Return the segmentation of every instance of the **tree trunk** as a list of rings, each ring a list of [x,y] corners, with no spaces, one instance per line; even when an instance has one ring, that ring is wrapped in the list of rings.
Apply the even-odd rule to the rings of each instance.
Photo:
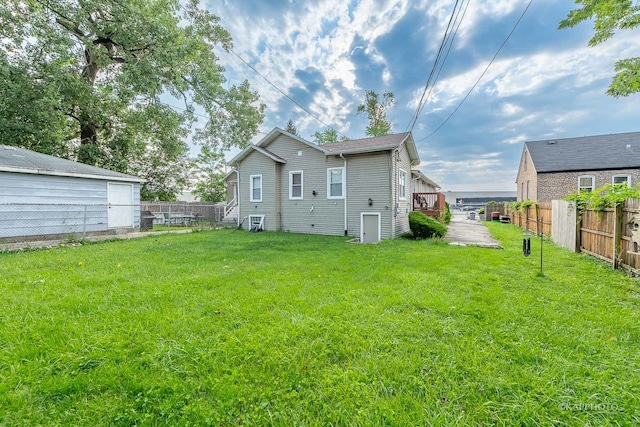
[[[101,150],[98,144],[97,126],[93,117],[92,117],[85,111],[80,114],[79,120],[81,141],[78,155],[78,161],[85,164],[94,165],[101,159]],[[99,71],[96,61],[95,55],[90,48],[86,48],[84,53],[86,62],[82,72],[82,76],[90,88],[94,86],[95,80]]]

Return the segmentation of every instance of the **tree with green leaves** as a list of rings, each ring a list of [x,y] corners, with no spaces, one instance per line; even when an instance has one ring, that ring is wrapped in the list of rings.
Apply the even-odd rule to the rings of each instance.
[[[0,95],[4,99],[0,108],[0,138],[2,142],[147,178],[146,188],[150,197],[167,197],[178,192],[188,147],[186,137],[215,151],[247,146],[264,118],[264,106],[246,81],[236,86],[227,86],[215,49],[231,49],[231,36],[219,23],[219,18],[198,7],[198,0],[187,0],[182,6],[180,0],[4,0],[0,5]],[[154,169],[158,163],[167,169],[159,176]],[[207,121],[198,123],[198,117],[205,117]],[[168,178],[168,183],[154,181]]]
[[[313,135],[314,142],[319,145],[338,142],[347,140],[348,138],[340,135],[336,129],[332,127],[328,127],[321,132],[315,132]]]
[[[387,110],[394,104],[395,101],[393,92],[385,92],[381,100],[377,93],[371,90],[367,90],[365,94],[365,99],[364,103],[359,105],[357,109],[358,114],[366,112],[369,123],[365,131],[366,136],[383,136],[389,134],[393,124],[387,119],[386,114]]]
[[[220,202],[226,200],[226,192],[224,180],[224,166],[225,160],[224,155],[205,146],[203,146],[195,162],[195,186],[192,194],[196,196],[203,202]]]
[[[286,125],[284,130],[289,133],[294,135],[299,136],[299,133],[295,125],[291,119],[290,118]]]
[[[568,15],[559,25],[560,29],[574,27],[583,21],[595,18],[594,28],[595,34],[589,41],[589,46],[594,46],[611,38],[617,30],[636,29],[640,24],[640,6],[630,0],[576,0],[577,4],[582,4],[582,8],[572,10]],[[618,97],[640,92],[640,57],[617,60],[615,67],[616,74],[607,92],[611,96]]]

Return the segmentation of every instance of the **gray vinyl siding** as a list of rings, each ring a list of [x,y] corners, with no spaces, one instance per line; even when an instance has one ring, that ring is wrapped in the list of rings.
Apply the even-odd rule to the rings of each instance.
[[[393,167],[392,158],[389,151],[384,152],[347,156],[347,177],[349,234],[359,238],[361,229],[361,213],[365,212],[372,213],[380,213],[381,227],[381,238],[386,239],[393,238],[391,231],[393,208],[391,194],[390,172]],[[368,203],[369,197],[372,201],[372,207]]]
[[[276,231],[277,218],[276,213],[276,187],[275,183],[276,171],[276,162],[259,152],[253,151],[243,159],[239,168],[239,184],[240,212],[240,220],[243,221],[242,227],[248,230],[250,227],[250,215],[265,215],[264,224],[265,231]],[[250,201],[250,175],[262,175],[262,202],[254,202]]]
[[[107,180],[92,179],[35,174],[0,172],[0,237],[9,237],[66,234],[82,232],[98,232],[107,230]],[[136,182],[133,186],[134,194],[134,226],[139,227],[140,207],[140,185]]]
[[[290,232],[312,234],[337,235],[344,235],[344,199],[327,199],[327,168],[342,167],[344,163],[342,159],[335,156],[327,156],[320,151],[285,136],[281,135],[264,148],[287,160],[287,164],[279,164],[280,171],[278,176],[279,190],[278,195],[281,230]],[[303,171],[303,200],[289,200],[289,175],[290,171]],[[244,161],[242,167],[246,167]]]
[[[392,196],[395,204],[397,202],[397,215],[392,222],[392,239],[410,230],[408,218],[408,215],[412,208],[411,177],[411,161],[405,144],[403,144],[397,149],[398,153],[397,159],[400,161],[394,161],[394,175],[392,178]],[[400,169],[404,170],[407,174],[406,187],[406,200],[400,200],[398,196],[399,180]]]

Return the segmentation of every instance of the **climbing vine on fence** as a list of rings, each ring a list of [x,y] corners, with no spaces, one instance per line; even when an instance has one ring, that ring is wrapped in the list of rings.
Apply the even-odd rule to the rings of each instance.
[[[630,188],[627,184],[609,184],[598,188],[590,192],[585,191],[573,193],[563,199],[567,201],[575,201],[579,215],[586,209],[590,209],[601,212],[609,208],[614,208],[625,203],[626,199],[640,198],[640,184]]]

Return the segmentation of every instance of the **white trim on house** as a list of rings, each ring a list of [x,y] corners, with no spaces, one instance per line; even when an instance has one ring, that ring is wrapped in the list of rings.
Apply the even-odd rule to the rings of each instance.
[[[399,168],[398,182],[399,200],[406,200],[407,198],[407,171],[401,168]]]
[[[258,174],[256,175],[250,175],[250,202],[262,202],[263,190],[263,181],[262,174]],[[258,200],[258,198],[254,198],[254,178],[259,178],[260,180],[260,196]]]
[[[249,216],[249,222],[248,226],[249,230],[256,229],[253,231],[264,231],[264,225],[265,215],[263,214],[252,214],[250,215]]]
[[[381,232],[382,230],[381,223],[382,223],[381,219],[381,214],[378,212],[361,212],[360,215],[360,243],[364,242],[364,216],[366,215],[373,216],[377,216],[378,218],[378,237],[377,242],[381,241],[382,236]]]
[[[289,171],[289,200],[303,200],[304,196],[304,175],[303,170],[298,170],[294,171]],[[293,196],[293,188],[294,186],[293,177],[296,173],[300,175],[300,185],[299,183],[300,191],[300,196]]]
[[[346,186],[346,178],[345,174],[346,170],[345,167],[333,167],[331,168],[327,168],[327,199],[344,199],[346,191],[345,192]],[[339,170],[341,171],[340,177],[341,175],[341,196],[333,196],[331,192],[331,181],[332,171]]]
[[[582,175],[578,177],[578,192],[587,191],[593,191],[595,188],[595,176],[593,175]],[[589,178],[591,181],[591,185],[589,186],[584,185],[584,187],[581,182],[583,178]]]
[[[144,183],[146,180],[141,178],[133,177],[123,177],[104,175],[98,175],[78,173],[59,171],[40,169],[18,168],[16,167],[0,166],[0,172],[5,172],[20,173],[42,175],[59,176],[92,179],[96,179],[106,181],[111,181]]]
[[[612,184],[616,185],[616,178],[625,178],[627,185],[627,186],[631,187],[631,176],[628,174],[617,174],[612,176]],[[623,182],[619,182],[618,184],[622,183]]]

